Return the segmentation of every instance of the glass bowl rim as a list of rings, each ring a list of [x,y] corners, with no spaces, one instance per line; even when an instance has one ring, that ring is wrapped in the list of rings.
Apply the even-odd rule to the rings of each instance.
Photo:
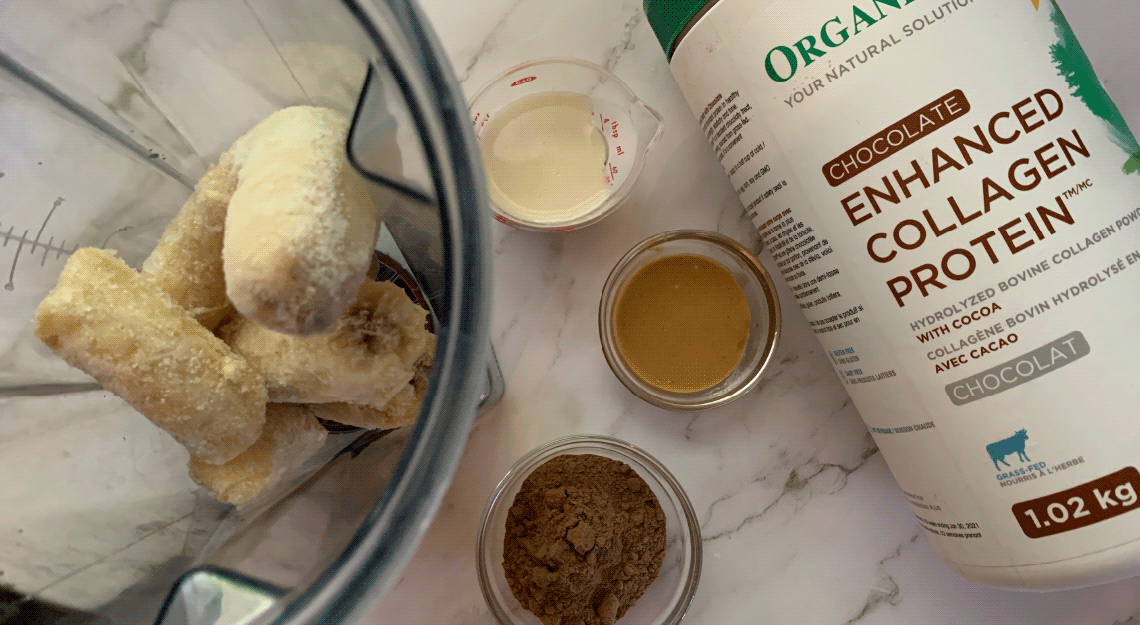
[[[612,372],[630,392],[652,405],[671,410],[685,412],[704,410],[726,405],[745,395],[758,384],[771,361],[778,346],[781,333],[782,319],[779,298],[774,281],[769,273],[756,257],[737,241],[721,233],[701,230],[686,229],[668,231],[652,235],[634,246],[617,262],[606,279],[600,300],[598,317],[599,333],[603,354]],[[616,337],[612,336],[608,323],[616,307],[617,298],[617,278],[637,257],[654,246],[673,241],[698,241],[716,246],[738,258],[756,280],[764,295],[769,323],[766,335],[764,352],[751,372],[730,392],[718,397],[703,397],[703,391],[687,394],[671,394],[677,397],[693,398],[685,401],[674,401],[650,391],[651,385],[636,379],[625,371],[624,361],[617,352]]]

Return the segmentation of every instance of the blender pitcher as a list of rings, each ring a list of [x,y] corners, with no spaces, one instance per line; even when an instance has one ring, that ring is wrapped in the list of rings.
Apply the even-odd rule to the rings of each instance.
[[[178,623],[192,624],[349,622],[396,581],[447,489],[476,411],[497,401],[503,386],[490,344],[489,222],[478,150],[458,85],[423,15],[407,0],[6,0],[0,4],[0,326],[0,476],[0,623]],[[430,387],[415,425],[393,433],[334,431],[318,456],[266,496],[237,509],[218,504],[188,480],[185,449],[87,376],[63,363],[31,334],[31,317],[74,249],[89,246],[111,249],[137,269],[201,175],[235,139],[274,111],[297,103],[329,107],[353,119],[346,147],[351,164],[369,181],[371,195],[386,208],[378,249],[405,266],[428,302],[438,340]]]

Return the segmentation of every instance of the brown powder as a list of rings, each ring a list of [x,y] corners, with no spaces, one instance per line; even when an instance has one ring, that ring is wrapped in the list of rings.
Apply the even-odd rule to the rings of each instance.
[[[527,477],[508,512],[504,542],[504,569],[511,591],[522,606],[539,617],[544,625],[611,625],[631,607],[657,577],[664,559],[666,523],[660,503],[644,480],[626,463],[591,454],[558,456],[544,463]]]

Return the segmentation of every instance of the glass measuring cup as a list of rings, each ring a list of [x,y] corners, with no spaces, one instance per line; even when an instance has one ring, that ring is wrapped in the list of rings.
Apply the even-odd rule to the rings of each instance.
[[[593,125],[605,143],[605,161],[598,164],[598,174],[604,181],[607,191],[605,198],[595,206],[571,216],[542,221],[518,215],[497,201],[493,193],[490,202],[497,221],[522,229],[559,232],[581,228],[596,222],[615,210],[629,194],[644,166],[646,156],[663,134],[663,119],[655,110],[639,99],[625,83],[603,67],[578,59],[557,57],[530,61],[511,68],[482,87],[470,100],[469,108],[476,135],[481,140],[495,118],[511,105],[529,96],[546,93],[565,93],[585,96],[591,104]],[[489,176],[488,186],[495,185],[493,177]]]

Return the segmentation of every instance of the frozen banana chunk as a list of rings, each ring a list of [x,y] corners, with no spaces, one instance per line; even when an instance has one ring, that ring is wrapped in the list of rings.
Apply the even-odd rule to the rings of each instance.
[[[198,182],[191,196],[165,230],[155,249],[142,266],[143,273],[149,277],[179,305],[186,310],[208,330],[213,330],[232,308],[227,299],[222,258],[223,237],[227,208],[237,184],[237,174],[230,153],[226,153]]]
[[[435,350],[435,337],[427,328],[427,311],[414,302],[401,287],[393,283],[368,280],[360,288],[355,299],[345,310],[341,321],[346,332],[366,344],[367,348],[374,351],[395,353],[406,367],[413,369]]]
[[[220,465],[209,464],[192,456],[189,463],[189,476],[219,501],[239,505],[248,501],[279,483],[284,477],[301,466],[322,447],[327,437],[327,432],[307,408],[301,405],[272,403],[267,406],[264,428],[260,437],[251,447],[232,460]]]
[[[204,462],[219,464],[233,459],[259,438],[265,418],[266,386],[260,373],[194,319],[162,290],[107,251],[85,247],[72,254],[54,290],[40,303],[35,320],[35,335],[71,365],[87,373],[164,430]]]
[[[316,416],[327,421],[368,429],[387,430],[414,424],[421,404],[415,397],[412,385],[409,383],[393,396],[384,408],[376,408],[371,406],[344,402],[321,403],[308,405]]]
[[[394,395],[387,405],[381,408],[343,402],[312,404],[308,405],[315,415],[328,421],[369,429],[393,429],[413,424],[417,418],[430,381],[431,370],[430,359],[430,350],[416,366],[416,372],[413,380]]]
[[[359,288],[359,294],[330,333],[302,337],[273,331],[239,315],[234,315],[219,326],[216,334],[265,376],[270,402],[315,403],[342,402],[366,405],[381,409],[413,379],[416,363],[434,344],[434,337],[425,327],[427,313],[408,298],[401,288],[391,283],[368,281]]]
[[[239,313],[263,326],[283,333],[306,335],[327,331],[336,323],[364,280],[379,231],[381,212],[368,193],[367,184],[348,162],[345,147],[349,121],[332,110],[300,105],[275,112],[234,144],[232,151],[238,170],[238,183],[228,207],[224,231],[223,259],[227,294]]]

